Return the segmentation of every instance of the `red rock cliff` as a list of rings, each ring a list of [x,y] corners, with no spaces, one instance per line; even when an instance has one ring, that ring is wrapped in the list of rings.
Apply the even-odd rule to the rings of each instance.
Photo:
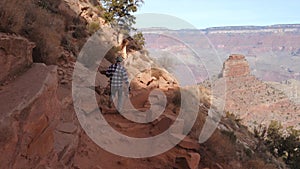
[[[57,91],[58,83],[56,66],[49,66],[39,63],[32,63],[31,51],[34,44],[23,38],[15,36],[2,34],[0,42],[1,50],[4,54],[4,61],[2,60],[0,68],[1,70],[1,78],[7,82],[0,87],[0,105],[1,109],[0,114],[0,150],[4,155],[0,156],[0,168],[33,168],[44,163],[49,159],[53,160],[56,156],[53,151],[56,144],[54,130],[61,111],[61,106],[57,97]],[[11,79],[4,79],[8,75],[15,76]],[[15,74],[16,70],[19,73]]]
[[[5,78],[16,73],[17,73],[32,64],[32,50],[35,45],[33,44],[35,43],[30,42],[26,39],[19,36],[11,35],[0,33],[0,83]]]
[[[228,59],[224,62],[223,71],[222,70],[223,77],[234,77],[245,76],[250,75],[250,70],[248,62],[246,61],[245,56],[236,54],[232,54],[234,55],[230,55]]]
[[[250,74],[250,70],[249,65],[247,61],[243,55],[234,54],[230,56],[224,63],[222,74],[222,78],[216,81],[215,86],[224,85],[224,79],[226,83],[226,101],[225,110],[235,114],[240,118],[245,125],[252,129],[259,124],[263,124],[268,125],[271,120],[280,121],[285,127],[289,126],[300,127],[298,123],[299,119],[300,110],[299,106],[293,103],[284,93],[261,81],[254,76]],[[215,87],[215,90],[219,88],[225,90],[221,87]]]

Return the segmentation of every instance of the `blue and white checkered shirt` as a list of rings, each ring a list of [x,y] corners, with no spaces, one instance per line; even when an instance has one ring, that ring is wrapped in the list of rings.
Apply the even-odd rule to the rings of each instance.
[[[119,63],[115,63],[110,66],[106,72],[106,74],[110,79],[111,87],[121,87],[123,86],[123,82],[127,84],[128,86],[128,77],[126,69]]]

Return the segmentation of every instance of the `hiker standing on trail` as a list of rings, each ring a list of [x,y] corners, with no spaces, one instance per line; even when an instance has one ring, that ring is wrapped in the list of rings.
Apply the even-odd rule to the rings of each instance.
[[[118,100],[117,109],[117,110],[121,111],[123,107],[123,90],[127,96],[128,93],[129,85],[127,72],[125,68],[121,63],[122,63],[123,59],[120,55],[116,59],[116,63],[111,65],[107,70],[106,72],[106,76],[110,78],[110,99],[109,106],[111,109],[111,104],[113,101],[117,93]]]

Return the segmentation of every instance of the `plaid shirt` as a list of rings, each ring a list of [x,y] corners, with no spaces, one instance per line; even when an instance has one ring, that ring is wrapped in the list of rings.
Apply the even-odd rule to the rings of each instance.
[[[111,88],[112,87],[122,87],[124,81],[128,86],[128,78],[126,70],[120,63],[115,63],[110,66],[106,72],[106,74],[110,79]]]

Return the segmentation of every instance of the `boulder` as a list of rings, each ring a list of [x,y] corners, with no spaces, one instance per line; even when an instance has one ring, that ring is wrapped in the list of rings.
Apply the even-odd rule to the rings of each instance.
[[[183,168],[188,169],[197,169],[199,168],[200,156],[198,153],[192,153],[190,152],[186,155],[188,156],[176,157],[176,160],[175,160],[178,165]]]
[[[31,161],[34,159],[47,159],[48,156],[54,157],[52,153],[53,151],[55,126],[61,112],[61,106],[58,100],[56,91],[58,83],[57,78],[56,66],[47,66],[43,64],[33,64],[31,68],[6,86],[0,92],[0,105],[1,109],[0,116],[0,122],[5,121],[5,123],[1,123],[0,136],[7,136],[6,139],[1,139],[1,152],[7,154],[4,156],[0,156],[1,167],[6,168],[10,168],[10,166],[14,166],[14,168],[22,168],[25,166],[32,168],[38,165],[38,161]]]
[[[13,76],[31,65],[33,61],[32,60],[32,50],[35,46],[34,43],[30,42],[26,39],[22,37],[14,35],[11,35],[0,33],[0,82],[4,81],[8,76]]]

